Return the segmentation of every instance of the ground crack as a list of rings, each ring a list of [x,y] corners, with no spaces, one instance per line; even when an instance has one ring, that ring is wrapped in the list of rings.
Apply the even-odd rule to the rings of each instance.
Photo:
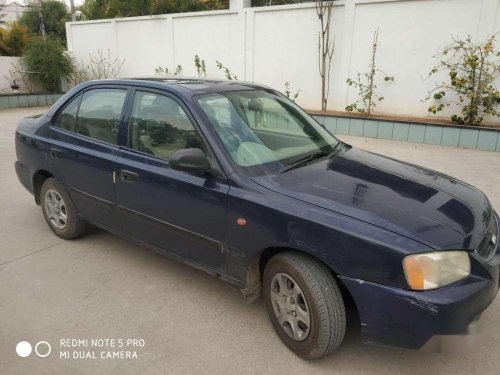
[[[32,255],[43,251],[59,245],[66,242],[67,241],[62,241],[55,244],[47,246],[47,247],[41,249],[28,254],[26,254],[17,258],[0,263],[0,266],[13,262],[18,260]]]

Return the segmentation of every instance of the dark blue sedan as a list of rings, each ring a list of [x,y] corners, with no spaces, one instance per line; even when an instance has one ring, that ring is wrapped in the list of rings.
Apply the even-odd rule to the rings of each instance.
[[[355,148],[339,140],[285,96],[267,87],[241,82],[179,79],[151,80],[96,80],[75,87],[42,116],[23,119],[16,130],[17,174],[22,184],[32,193],[53,233],[67,240],[83,235],[89,223],[174,257],[221,278],[240,288],[247,302],[263,295],[272,324],[280,338],[292,351],[305,358],[318,358],[335,350],[344,338],[347,320],[359,314],[364,342],[418,349],[435,336],[467,333],[469,327],[491,303],[499,290],[500,249],[498,245],[499,219],[485,195],[474,187],[443,174]],[[347,315],[345,305],[352,301],[356,310]]]

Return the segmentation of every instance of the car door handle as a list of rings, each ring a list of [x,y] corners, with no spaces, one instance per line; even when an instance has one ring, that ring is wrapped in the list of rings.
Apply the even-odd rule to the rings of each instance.
[[[138,181],[139,177],[139,176],[137,173],[125,170],[121,170],[120,173],[120,179],[124,182],[130,183],[134,183]]]
[[[60,158],[62,155],[63,154],[61,150],[54,148],[50,148],[49,153],[50,151],[50,155],[54,158]]]

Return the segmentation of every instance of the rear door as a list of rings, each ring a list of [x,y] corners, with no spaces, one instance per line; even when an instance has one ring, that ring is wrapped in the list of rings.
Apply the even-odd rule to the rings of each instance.
[[[100,86],[88,89],[74,97],[56,116],[50,130],[53,143],[49,151],[49,164],[56,178],[67,188],[79,213],[85,217],[113,229],[120,229],[120,223],[114,206],[116,202],[113,179],[118,147],[118,137],[120,126],[123,121],[125,104],[129,88],[121,86],[114,86],[104,87]]]
[[[209,175],[184,172],[171,169],[168,162],[170,155],[177,150],[185,148],[199,148],[209,153],[207,145],[197,128],[189,112],[179,99],[172,95],[161,92],[137,89],[133,96],[128,123],[128,141],[126,146],[120,149],[117,161],[117,172],[116,191],[118,210],[124,231],[143,241],[174,253],[181,257],[214,270],[222,270],[224,263],[224,256],[222,244],[225,238],[226,224],[226,202],[229,186],[225,178]]]

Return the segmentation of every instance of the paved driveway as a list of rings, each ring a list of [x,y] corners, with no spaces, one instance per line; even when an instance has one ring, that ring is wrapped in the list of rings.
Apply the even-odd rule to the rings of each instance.
[[[0,374],[147,374],[212,373],[363,374],[498,374],[500,366],[500,297],[484,314],[482,324],[484,331],[480,336],[460,342],[462,346],[446,354],[407,351],[362,345],[356,331],[350,331],[344,344],[338,352],[319,361],[307,362],[296,357],[282,345],[272,329],[261,300],[251,305],[244,304],[239,291],[227,284],[173,260],[99,230],[76,241],[64,241],[54,236],[45,223],[40,210],[17,180],[13,167],[15,156],[13,141],[16,124],[21,117],[41,112],[43,108],[1,110],[0,113],[0,278]],[[352,137],[343,137],[346,141],[363,148],[427,166],[453,175],[477,186],[487,193],[496,208],[500,210],[500,154]],[[116,348],[91,348],[83,346],[67,349],[70,353],[77,352],[84,357],[92,350],[98,359],[60,359],[60,339],[90,339],[94,338],[144,339],[144,347],[126,348],[137,353],[138,359],[101,359],[99,353],[120,350]],[[18,357],[14,349],[21,339],[34,343],[44,340],[52,344],[52,352],[47,358],[39,358],[33,354],[26,358]],[[45,353],[47,347],[41,344],[38,352]]]

